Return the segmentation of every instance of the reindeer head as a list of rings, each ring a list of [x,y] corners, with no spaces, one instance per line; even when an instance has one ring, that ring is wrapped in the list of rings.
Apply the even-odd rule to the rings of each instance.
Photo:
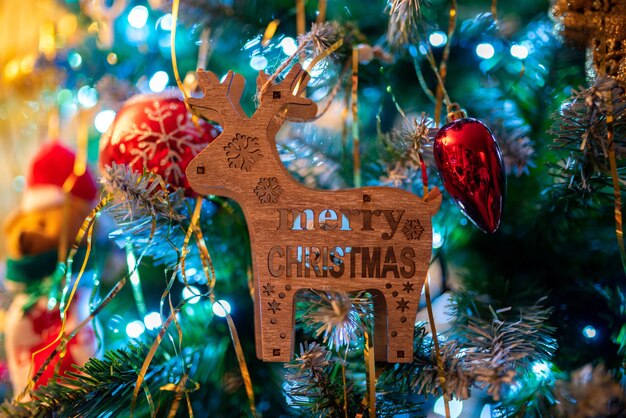
[[[272,118],[276,115],[295,119],[306,120],[314,118],[317,112],[317,106],[310,99],[301,97],[300,96],[305,89],[310,78],[309,74],[304,70],[300,64],[295,64],[282,81],[278,83],[272,82],[264,71],[260,71],[257,80],[257,87],[259,98],[259,107],[255,113],[255,117],[267,117]],[[284,110],[285,114],[280,115]]]
[[[304,90],[309,79],[308,74],[297,63],[280,82],[276,83],[261,71],[258,77],[259,105],[253,116],[249,118],[242,109],[239,102],[244,88],[244,80],[242,76],[229,72],[221,83],[213,73],[198,70],[198,79],[204,93],[204,97],[188,99],[188,104],[205,118],[218,122],[223,127],[223,132],[190,162],[186,170],[187,177],[194,190],[200,194],[215,194],[236,198],[237,191],[249,186],[243,184],[249,177],[257,182],[259,177],[259,167],[264,166],[263,171],[275,172],[284,168],[279,158],[274,139],[277,130],[287,117],[297,119],[310,119],[316,115],[317,107],[313,101],[299,96]],[[249,160],[245,162],[234,154],[246,155]],[[255,161],[261,158],[265,161],[258,165]],[[244,176],[233,176],[236,172]]]
[[[227,120],[238,119],[245,119],[247,117],[240,104],[240,100],[245,86],[245,79],[240,75],[229,71],[224,79],[221,83],[214,73],[200,69],[197,71],[199,83],[203,92],[203,97],[199,98],[190,98],[187,100],[189,105],[193,108],[204,118],[217,122],[223,127]]]

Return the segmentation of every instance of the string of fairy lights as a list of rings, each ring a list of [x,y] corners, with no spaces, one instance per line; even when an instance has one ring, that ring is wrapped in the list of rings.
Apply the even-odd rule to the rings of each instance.
[[[164,34],[158,39],[159,47],[170,49],[170,38],[168,34],[172,28],[172,14],[149,10],[145,5],[138,5],[131,8],[125,17],[127,23],[124,35],[128,43],[137,44],[145,41],[150,36],[150,31],[155,30]],[[167,71],[160,69],[150,75],[137,86],[140,91],[157,93],[165,90],[172,82]],[[261,38],[255,37],[246,43],[242,49],[252,51],[249,63],[250,67],[256,71],[266,70],[270,62],[260,48]],[[491,60],[502,54],[507,46],[499,42],[482,42],[475,45],[474,50],[477,57],[482,60]],[[81,107],[88,109],[94,107],[98,102],[98,95],[96,89],[92,86],[84,86],[77,90],[75,99]],[[115,117],[115,112],[111,109],[102,109],[94,116],[94,126],[98,132],[102,133],[106,131]],[[520,60],[525,60],[533,50],[532,42],[528,40],[520,43],[513,43],[507,47],[511,57]],[[284,56],[290,56],[297,48],[296,40],[290,36],[281,37],[277,45]],[[437,30],[428,35],[428,42],[434,48],[442,48],[448,43],[447,33]],[[61,89],[56,96],[60,106],[69,106],[71,111],[75,107],[74,96],[69,89]],[[67,55],[68,65],[74,70],[79,71],[83,63],[83,58],[78,52],[73,51]],[[412,54],[418,53],[425,55],[427,51],[425,45],[420,45],[417,49],[413,47],[409,48]],[[118,56],[112,51],[107,57],[107,61],[112,65],[118,64]],[[149,23],[153,14],[157,14],[153,28]],[[4,71],[13,71],[12,67]]]
[[[143,5],[136,5],[120,17],[127,22],[123,34],[125,41],[134,46],[145,42],[153,31],[159,32],[158,47],[169,51],[171,39],[169,35],[173,24],[172,14],[152,10]],[[483,40],[472,45],[462,46],[472,49],[480,62],[479,69],[483,69],[480,63],[502,58],[507,55],[512,59],[524,62],[534,53],[533,37],[529,38],[518,42],[507,42],[500,40]],[[95,85],[83,85],[75,91],[67,88],[60,89],[55,95],[61,114],[70,115],[76,113],[79,107],[83,109],[94,109],[101,101]],[[152,311],[145,314],[143,318],[124,323],[115,319],[107,325],[114,332],[125,332],[129,338],[140,338],[145,331],[158,329],[162,324],[160,313]],[[158,69],[140,80],[136,86],[140,92],[161,92],[174,84],[167,69]],[[261,47],[261,37],[257,36],[243,45],[242,50],[250,52],[249,65],[254,71],[262,71],[270,66],[270,61]],[[116,116],[116,110],[102,106],[94,115],[93,126],[98,133],[105,133]],[[277,36],[274,50],[285,56],[291,56],[298,48],[296,40],[288,36]],[[19,72],[31,69],[35,62],[11,61],[4,66],[3,73],[7,80],[14,78]],[[428,34],[427,41],[433,49],[444,48],[448,42],[448,35],[438,29]],[[81,72],[85,66],[84,57],[74,49],[66,55],[67,64],[72,71]],[[200,302],[202,291],[191,285],[182,289],[182,296],[191,305]],[[219,317],[225,317],[227,313],[231,313],[232,305],[226,300],[220,300],[212,305],[213,313]],[[538,379],[548,379],[552,365],[541,362],[533,365],[532,370]],[[599,332],[592,324],[585,324],[580,331],[585,341],[592,341],[598,338]],[[463,401],[451,400],[450,405],[451,417],[458,417],[462,415]],[[414,56],[420,54],[425,57],[427,51],[426,45],[409,46],[409,52]],[[433,232],[433,247],[437,249],[443,245],[444,235],[438,231]],[[13,181],[14,191],[21,192],[25,186],[25,180],[23,176],[17,176]],[[434,413],[445,417],[443,398],[439,398],[434,404]],[[112,66],[121,64],[119,57],[114,51],[107,54],[107,63]],[[492,412],[490,404],[485,404],[479,417],[491,417]],[[134,269],[135,260],[128,258],[129,269]],[[461,218],[459,222],[466,224],[466,218]],[[132,276],[131,281],[140,279]],[[313,71],[312,78],[317,75]]]

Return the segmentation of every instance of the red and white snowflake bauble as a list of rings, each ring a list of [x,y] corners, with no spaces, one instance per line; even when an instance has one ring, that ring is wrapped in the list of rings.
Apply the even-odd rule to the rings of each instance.
[[[5,342],[9,369],[11,381],[15,396],[21,393],[34,375],[58,346],[59,342],[53,343],[61,330],[62,322],[59,309],[47,310],[48,298],[43,296],[38,299],[34,306],[24,309],[29,300],[30,296],[24,293],[16,295],[6,315],[5,322]],[[81,329],[76,336],[68,342],[64,355],[57,355],[47,367],[36,383],[35,387],[46,385],[56,371],[62,375],[69,371],[75,371],[73,365],[83,365],[97,353],[98,347],[93,325],[90,323]],[[66,330],[72,330],[83,320],[89,316],[89,302],[91,290],[85,288],[78,288],[73,302],[69,309],[66,324]]]
[[[201,120],[196,127],[179,93],[172,91],[166,93],[139,95],[128,100],[119,111],[110,127],[101,139],[100,150],[100,164],[103,168],[113,162],[126,165],[142,173],[144,169],[161,175],[167,183],[176,189],[183,187],[188,195],[192,193],[185,175],[185,169],[190,161],[220,134],[217,127]]]

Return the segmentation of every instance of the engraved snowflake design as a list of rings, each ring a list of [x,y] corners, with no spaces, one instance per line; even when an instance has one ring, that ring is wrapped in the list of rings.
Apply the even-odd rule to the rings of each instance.
[[[424,232],[424,229],[418,219],[407,219],[403,226],[402,231],[405,236],[407,240],[419,240]]]
[[[276,203],[279,197],[282,192],[282,189],[278,182],[278,178],[274,177],[268,178],[260,178],[260,179],[254,191],[257,196],[261,204],[270,203]]]
[[[130,149],[130,154],[134,157],[129,165],[133,166],[140,161],[145,168],[154,158],[157,151],[165,147],[169,152],[159,161],[160,165],[166,167],[163,173],[167,179],[179,185],[184,177],[184,173],[180,164],[183,160],[183,154],[186,149],[190,149],[194,155],[199,153],[206,147],[206,143],[194,143],[193,139],[197,136],[197,130],[191,118],[185,114],[178,111],[180,105],[176,103],[164,103],[155,99],[151,104],[145,106],[144,110],[147,120],[158,123],[159,129],[155,131],[150,123],[144,122],[138,124],[134,121],[130,128],[124,134],[117,137],[113,136],[111,140],[112,146],[131,140],[136,140],[138,144],[137,148]],[[170,118],[175,118],[175,124],[173,129],[167,130],[165,126],[171,126]]]
[[[229,162],[229,167],[234,168],[239,168],[243,171],[249,172],[257,161],[258,162],[263,156],[260,151],[260,148],[258,138],[255,138],[239,134],[236,134],[236,136],[224,149]]]

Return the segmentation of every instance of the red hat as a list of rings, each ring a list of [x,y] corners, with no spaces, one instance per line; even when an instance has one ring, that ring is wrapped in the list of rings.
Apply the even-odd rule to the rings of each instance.
[[[75,153],[57,142],[49,142],[43,144],[33,159],[27,177],[27,183],[22,202],[22,209],[27,210],[37,209],[62,203],[64,199],[62,188],[67,178],[72,174],[74,169]],[[71,196],[89,201],[95,199],[98,190],[93,176],[87,166],[86,171],[78,177],[70,192]]]

